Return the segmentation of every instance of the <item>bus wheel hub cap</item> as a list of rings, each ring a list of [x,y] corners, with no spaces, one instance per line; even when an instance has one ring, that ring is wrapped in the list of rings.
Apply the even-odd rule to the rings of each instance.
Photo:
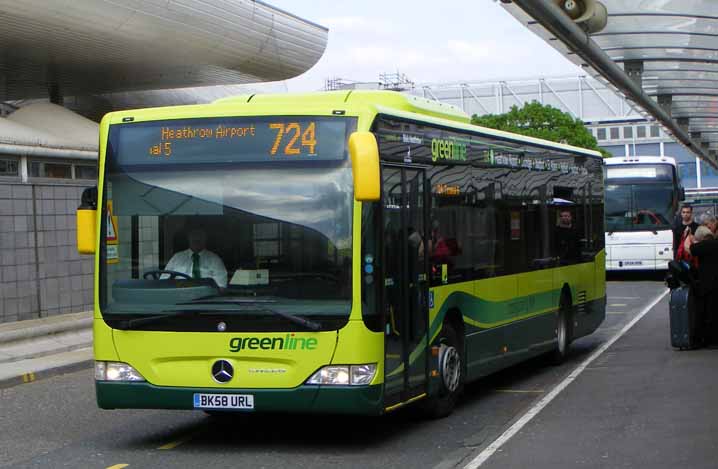
[[[460,355],[455,347],[442,344],[440,351],[440,361],[439,365],[444,386],[450,392],[454,392],[458,388],[460,379]]]

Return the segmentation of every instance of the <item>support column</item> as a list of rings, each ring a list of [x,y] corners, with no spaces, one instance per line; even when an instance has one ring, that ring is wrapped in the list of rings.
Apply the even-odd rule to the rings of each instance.
[[[701,159],[697,157],[696,158],[696,167],[697,179],[696,183],[699,190],[702,186],[701,177]]]
[[[624,62],[624,70],[627,76],[634,82],[636,86],[642,89],[642,81],[643,65],[643,61],[639,60],[628,60]]]
[[[63,97],[61,91],[60,86],[56,78],[57,77],[52,77],[50,82],[48,84],[48,94],[50,102],[62,106],[63,104]]]
[[[666,113],[670,116],[671,115],[672,101],[672,95],[657,95],[657,102],[658,104],[663,110]]]
[[[28,157],[26,156],[21,156],[19,160],[19,172],[21,177],[21,181],[24,183],[28,183],[28,177],[29,173],[28,168]]]
[[[677,124],[680,127],[687,133],[689,132],[689,118],[685,117],[679,117],[675,119]]]

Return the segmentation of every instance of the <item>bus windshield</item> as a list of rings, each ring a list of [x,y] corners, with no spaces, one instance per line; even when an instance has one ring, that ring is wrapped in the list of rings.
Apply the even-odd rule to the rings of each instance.
[[[612,184],[608,182],[605,188],[605,195],[606,231],[610,232],[631,231],[641,231],[645,230],[654,231],[670,229],[670,223],[675,190],[673,185],[664,183],[656,184]]]
[[[138,152],[150,143],[124,135],[111,135],[107,155],[104,196],[103,236],[101,240],[100,303],[104,318],[115,327],[199,331],[216,329],[220,321],[227,331],[303,330],[309,324],[325,330],[334,329],[348,320],[351,296],[351,261],[353,192],[351,170],[344,142],[330,150],[320,139],[313,153],[324,155],[320,160],[301,155],[293,161],[261,161],[263,142],[255,142],[244,157],[239,150],[218,149],[215,141],[204,152],[198,142],[180,149],[175,140],[173,151],[183,150],[179,159],[146,160]],[[348,125],[344,125],[335,131],[348,133]]]

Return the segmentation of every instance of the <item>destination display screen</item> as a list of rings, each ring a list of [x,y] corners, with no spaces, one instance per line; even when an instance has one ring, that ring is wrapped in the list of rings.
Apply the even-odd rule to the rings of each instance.
[[[673,177],[672,166],[668,164],[646,165],[637,165],[628,164],[624,165],[614,165],[606,166],[606,179],[645,179],[655,181],[672,181]]]
[[[182,164],[313,161],[339,161],[347,159],[347,143],[351,120],[343,117],[324,117],[283,116],[277,117],[221,118],[171,120],[115,125],[111,128],[110,143],[113,147],[116,163],[123,166],[134,165]]]

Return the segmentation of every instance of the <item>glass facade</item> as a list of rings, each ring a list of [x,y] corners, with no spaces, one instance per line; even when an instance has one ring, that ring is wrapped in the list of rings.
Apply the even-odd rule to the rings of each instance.
[[[700,167],[701,181],[701,187],[718,187],[718,171],[707,163],[703,162]]]
[[[38,162],[30,162],[29,176],[34,177],[43,178],[72,179],[72,168],[71,164]]]
[[[75,165],[75,179],[86,179],[90,180],[93,179],[97,179],[97,167],[93,165],[94,166],[84,165]]]
[[[97,180],[97,167],[95,164],[83,163],[76,163],[72,161],[62,160],[53,161],[43,160],[32,160],[28,162],[28,176],[32,178],[65,179],[72,180],[70,179]]]
[[[18,176],[18,163],[17,159],[12,158],[8,158],[2,157],[0,160],[0,176],[7,176],[11,177]]]

